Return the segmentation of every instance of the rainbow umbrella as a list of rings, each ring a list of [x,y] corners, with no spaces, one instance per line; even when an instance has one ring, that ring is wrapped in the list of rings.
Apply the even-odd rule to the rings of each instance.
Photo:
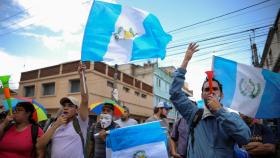
[[[93,112],[98,115],[102,113],[102,109],[105,103],[106,104],[112,104],[114,107],[114,116],[120,116],[124,113],[124,109],[119,105],[115,102],[111,100],[105,100],[101,101],[94,103],[90,105],[90,111]]]
[[[10,98],[12,103],[12,106],[13,110],[14,110],[17,104],[17,103],[22,102],[28,102],[32,103],[35,109],[35,112],[33,114],[33,119],[38,122],[43,121],[48,119],[46,109],[39,103],[33,99],[22,97],[15,96],[12,98]],[[3,104],[6,110],[8,109],[8,105],[7,100],[3,100]]]

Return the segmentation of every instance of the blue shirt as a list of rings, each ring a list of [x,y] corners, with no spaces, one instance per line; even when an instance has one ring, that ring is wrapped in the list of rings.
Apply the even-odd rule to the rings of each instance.
[[[249,128],[240,117],[239,115],[235,113],[229,112],[223,108],[222,108],[212,115],[206,117],[199,121],[197,125],[194,129],[194,140],[193,144],[191,143],[192,137],[191,133],[189,136],[187,151],[187,157],[192,158],[233,158],[234,153],[233,149],[235,144],[244,145],[248,143],[250,138],[250,130]],[[180,68],[175,71],[174,75],[174,79],[170,89],[171,100],[175,107],[186,120],[188,125],[190,125],[198,109],[188,98],[185,94],[181,89],[184,83],[185,79],[186,70]]]

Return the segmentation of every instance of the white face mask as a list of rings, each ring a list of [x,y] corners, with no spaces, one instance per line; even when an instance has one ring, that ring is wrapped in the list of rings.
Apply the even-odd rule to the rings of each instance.
[[[112,115],[108,114],[101,114],[100,116],[100,120],[101,126],[103,129],[106,128],[111,125],[113,118],[112,120]]]

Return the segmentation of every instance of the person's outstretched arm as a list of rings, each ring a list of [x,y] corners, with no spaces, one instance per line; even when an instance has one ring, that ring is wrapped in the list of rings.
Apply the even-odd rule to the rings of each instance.
[[[198,108],[190,101],[186,95],[182,90],[183,85],[184,85],[186,70],[187,67],[189,62],[191,59],[194,53],[198,51],[198,45],[195,43],[190,43],[185,55],[184,59],[180,67],[174,73],[174,79],[171,85],[170,91],[169,92],[171,97],[170,98],[170,99],[173,104],[183,117],[187,120],[188,124],[190,124],[195,114],[198,110]]]
[[[81,94],[81,105],[79,110],[79,114],[80,118],[84,121],[87,120],[89,114],[88,105],[89,100],[88,91],[85,75],[85,72],[86,66],[81,63],[80,64],[78,70],[80,77]]]

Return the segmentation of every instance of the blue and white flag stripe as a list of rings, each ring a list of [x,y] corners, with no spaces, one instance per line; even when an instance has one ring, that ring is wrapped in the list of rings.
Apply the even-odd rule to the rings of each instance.
[[[264,69],[257,68],[243,64],[237,63],[236,62],[219,57],[214,56],[213,63],[214,77],[222,83],[223,85],[224,98],[222,100],[223,104],[246,115],[257,118],[275,118],[280,117],[280,74],[275,73]]]
[[[144,154],[149,157],[154,158],[160,157],[162,158],[166,158],[168,157],[166,145],[167,139],[166,130],[162,129],[159,122],[152,122],[148,123],[112,130],[106,140],[107,158],[111,157],[112,158],[128,158],[133,157],[134,154]]]
[[[139,9],[119,5],[100,1],[95,1],[91,10],[85,30],[82,48],[82,55],[81,59],[84,61],[118,61],[124,63],[134,60],[153,58],[164,58],[166,53],[166,46],[171,39],[171,36],[165,33],[159,21],[154,15]]]

